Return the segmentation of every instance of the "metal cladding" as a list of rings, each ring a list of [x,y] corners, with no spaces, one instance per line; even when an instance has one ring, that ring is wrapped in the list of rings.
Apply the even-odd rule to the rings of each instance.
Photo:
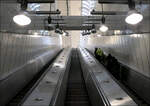
[[[131,105],[133,106],[137,106],[137,105],[134,101],[119,85],[113,78],[110,74],[104,67],[103,65],[99,64],[99,62],[94,59],[94,57],[85,50],[80,48],[79,51],[81,64],[83,71],[83,73],[86,85],[91,102],[93,106],[127,106]]]
[[[110,54],[109,53],[117,58],[119,61],[120,62],[125,65],[137,72],[140,73],[145,76],[149,78],[150,78],[150,34],[131,34],[133,35],[108,36],[104,36],[96,38],[90,38],[87,45],[92,52],[94,52],[94,48],[97,47],[101,48],[106,54]]]
[[[24,35],[5,33],[0,33],[0,99],[0,105],[2,106],[7,102],[31,80],[35,74],[39,72],[42,68],[45,65],[53,58],[55,57],[57,53],[61,50],[60,46],[59,41],[57,38],[53,37],[47,37],[31,35]]]
[[[70,59],[71,53],[71,49],[67,48],[69,49],[64,49],[54,62],[51,67],[46,74],[41,80],[40,82],[28,97],[24,102],[22,105],[23,106],[63,106],[65,100],[66,90],[68,75],[70,67],[70,65],[71,57]]]

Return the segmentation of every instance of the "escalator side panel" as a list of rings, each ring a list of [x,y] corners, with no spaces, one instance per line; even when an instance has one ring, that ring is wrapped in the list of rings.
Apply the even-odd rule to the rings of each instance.
[[[41,80],[39,83],[33,90],[28,97],[22,104],[22,106],[58,106],[60,105],[56,103],[62,103],[63,105],[64,100],[62,98],[64,97],[65,89],[66,87],[64,83],[66,79],[68,71],[66,71],[67,67],[69,66],[68,62],[70,61],[69,58],[71,54],[71,49],[64,49],[62,53],[58,56],[52,65],[52,67]],[[61,99],[59,98],[62,97]]]
[[[93,80],[91,76],[89,71],[87,71],[87,66],[89,65],[85,63],[82,59],[82,57],[80,51],[78,51],[79,55],[80,62],[82,67],[83,74],[85,81],[86,86],[89,96],[92,106],[105,106],[104,102],[103,101],[103,96],[99,94],[101,93],[97,92],[98,90],[99,92],[98,88],[94,82],[93,84]]]
[[[82,67],[84,70],[83,74],[84,73],[85,74],[84,76],[86,80],[85,80],[87,88],[87,90],[88,90],[92,105],[95,106],[103,106],[124,105],[128,105],[137,106],[137,105],[129,95],[116,83],[112,77],[104,67],[100,64],[84,49],[79,48],[80,60],[83,65],[82,66]],[[99,97],[99,101],[98,99]]]
[[[53,100],[50,104],[50,106],[64,106],[64,102],[66,97],[67,83],[68,77],[69,72],[71,63],[71,57],[70,59],[71,55],[71,52],[70,55],[68,57],[68,63],[67,61],[65,72],[62,76],[63,76],[62,79],[63,80],[59,79],[61,80],[60,84],[60,87],[57,87],[60,89],[55,92],[57,93],[55,94],[58,94],[53,96]]]

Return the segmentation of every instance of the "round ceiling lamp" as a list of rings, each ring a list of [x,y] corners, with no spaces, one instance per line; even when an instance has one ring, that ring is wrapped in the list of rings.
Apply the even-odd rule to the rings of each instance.
[[[109,27],[105,25],[105,17],[103,15],[102,20],[102,24],[99,29],[101,32],[107,32],[109,28],[107,28]]]
[[[125,22],[132,25],[135,25],[139,23],[143,20],[143,15],[135,10],[130,10],[128,13],[127,18],[126,16]]]
[[[109,28],[104,24],[102,24],[100,28],[100,31],[103,32],[107,32]]]
[[[31,22],[30,16],[29,18],[24,12],[23,14],[19,14],[13,17],[13,21],[20,26],[25,26],[30,24]]]

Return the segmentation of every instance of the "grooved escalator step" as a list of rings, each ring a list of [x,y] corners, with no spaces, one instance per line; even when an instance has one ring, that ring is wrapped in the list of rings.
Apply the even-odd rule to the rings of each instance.
[[[67,91],[69,92],[67,93],[71,92],[80,93],[80,92],[84,93],[88,93],[82,89],[71,89]]]
[[[68,106],[90,106],[88,101],[67,101],[66,104]]]
[[[72,57],[71,62],[71,67],[69,72],[69,76],[67,86],[67,91],[66,95],[65,106],[91,106],[90,102],[89,101],[88,95],[86,89],[85,83],[83,77],[81,68],[79,60],[77,53],[77,51],[73,50],[73,53],[71,59]]]
[[[76,97],[72,97],[65,99],[68,101],[88,101],[88,97],[87,96],[85,97],[78,97],[74,98]]]
[[[76,86],[78,85],[68,85],[68,87],[66,88],[73,89],[84,89],[85,87],[86,86],[80,85]]]
[[[87,95],[86,92],[70,92],[72,91],[68,92],[68,95],[80,95],[78,96],[83,95]]]

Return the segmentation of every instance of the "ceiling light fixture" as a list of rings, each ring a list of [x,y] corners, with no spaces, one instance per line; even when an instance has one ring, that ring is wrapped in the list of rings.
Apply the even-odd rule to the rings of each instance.
[[[132,0],[128,0],[128,4],[130,11],[128,13],[126,19],[125,17],[125,22],[132,25],[135,25],[139,23],[143,20],[143,15],[135,9],[135,2]]]
[[[63,32],[63,36],[66,36],[68,34],[65,32]]]
[[[105,19],[103,11],[103,4],[101,5],[102,9],[102,24],[99,29],[101,32],[105,32],[108,31],[109,28],[105,25]]]
[[[57,33],[63,35],[63,32],[61,28],[60,29],[58,22],[55,28],[55,33]]]
[[[143,15],[135,10],[130,10],[128,13],[127,18],[126,16],[125,22],[132,25],[135,25],[139,23],[143,20]]]
[[[51,16],[48,16],[48,24],[51,24],[52,21]]]
[[[92,26],[91,33],[94,33],[92,34],[96,33],[95,25],[93,24]]]
[[[38,33],[36,32],[34,32],[34,35],[38,35]]]
[[[62,35],[65,36],[69,36],[69,33],[65,31],[64,30]]]
[[[108,27],[107,26],[103,24],[102,26],[101,24],[100,31],[103,32],[107,32],[108,31]]]
[[[21,26],[29,25],[31,22],[30,16],[29,18],[27,15],[23,14],[19,14],[13,17],[13,21],[17,24]]]
[[[31,21],[30,17],[28,17],[26,12],[23,11],[26,11],[28,4],[27,0],[22,0],[21,3],[21,13],[13,17],[13,21],[17,24],[21,26],[29,25],[31,22]]]
[[[103,35],[99,34],[96,36],[100,37]]]
[[[99,29],[101,32],[107,32],[109,28],[105,25],[105,17],[103,15],[102,20],[102,24]]]

